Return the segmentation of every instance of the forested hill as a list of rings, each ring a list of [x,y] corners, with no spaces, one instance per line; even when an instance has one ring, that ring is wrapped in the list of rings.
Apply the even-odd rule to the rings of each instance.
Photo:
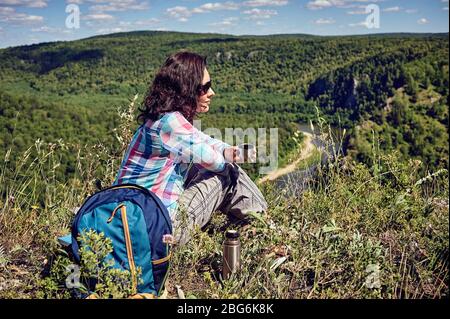
[[[381,142],[381,147],[387,150],[398,149],[406,158],[415,157],[425,160],[431,166],[448,166],[448,34],[392,34],[365,36],[321,37],[306,35],[244,36],[146,31],[98,36],[77,41],[48,43],[10,48],[0,50],[0,156],[12,147],[13,153],[27,149],[38,138],[53,141],[62,137],[66,142],[87,143],[104,142],[114,146],[116,141],[111,133],[117,124],[117,108],[126,106],[130,98],[137,94],[142,98],[157,69],[169,54],[182,49],[192,50],[207,56],[216,95],[210,113],[203,118],[205,127],[279,127],[281,136],[280,154],[284,157],[296,144],[291,138],[296,128],[295,123],[305,122],[316,117],[315,106],[335,124],[339,123],[349,129],[348,147],[359,160],[370,162],[371,145],[374,131]],[[69,155],[61,167],[61,174],[71,173],[73,164]],[[426,148],[420,147],[420,143],[426,143]]]
[[[388,34],[367,36],[321,37],[306,35],[240,36],[162,32],[133,32],[99,36],[70,42],[43,43],[0,50],[0,289],[0,298],[80,298],[80,292],[95,291],[99,298],[126,298],[133,290],[130,272],[110,268],[103,257],[112,252],[111,242],[101,234],[88,234],[81,250],[80,288],[66,288],[75,268],[55,238],[70,232],[74,210],[90,195],[113,182],[127,145],[137,125],[135,107],[129,103],[138,94],[136,104],[141,102],[156,71],[170,54],[182,49],[191,50],[207,56],[215,95],[209,113],[201,116],[203,128],[279,128],[279,167],[299,157],[308,144],[298,131],[300,123],[312,123],[326,133],[340,131],[328,125],[345,127],[344,156],[322,156],[315,148],[295,169],[313,166],[314,178],[309,179],[305,171],[286,176],[284,188],[272,182],[257,184],[269,206],[264,214],[249,212],[251,223],[241,226],[230,223],[224,214],[215,214],[203,232],[197,226],[187,246],[175,246],[172,253],[167,291],[169,298],[284,298],[445,298],[449,296],[448,277],[449,208],[448,204],[449,34]],[[241,233],[241,269],[225,282],[217,273],[224,231],[232,227]],[[242,164],[252,178],[258,178],[258,164]],[[319,145],[327,145],[329,134],[319,134]],[[97,278],[97,285],[91,289],[92,278]]]

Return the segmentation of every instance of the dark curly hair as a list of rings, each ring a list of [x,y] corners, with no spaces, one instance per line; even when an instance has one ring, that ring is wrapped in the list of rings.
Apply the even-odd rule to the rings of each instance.
[[[191,124],[196,114],[197,100],[200,86],[201,87],[204,71],[206,67],[206,58],[198,54],[186,51],[182,51],[169,56],[156,75],[153,83],[149,89],[143,102],[142,108],[139,109],[140,113],[138,117],[138,121],[145,122],[149,119],[155,121],[159,119],[160,115],[168,112],[179,111]]]

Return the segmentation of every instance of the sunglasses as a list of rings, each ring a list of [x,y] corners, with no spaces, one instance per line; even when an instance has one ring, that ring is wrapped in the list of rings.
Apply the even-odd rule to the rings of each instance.
[[[199,85],[199,89],[198,90],[200,95],[203,95],[207,93],[211,87],[211,80],[209,81],[204,84]]]

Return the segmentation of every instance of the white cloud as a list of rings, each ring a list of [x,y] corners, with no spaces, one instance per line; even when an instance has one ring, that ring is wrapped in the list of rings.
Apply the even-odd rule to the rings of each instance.
[[[178,6],[174,7],[166,9],[166,14],[170,17],[182,22],[186,22],[188,19],[192,14],[190,10],[186,7],[182,6]]]
[[[16,23],[23,24],[29,24],[40,23],[44,21],[44,19],[42,16],[30,15],[22,13],[15,13],[14,15],[8,16],[7,16],[0,18],[0,22]]]
[[[255,7],[270,6],[283,6],[288,4],[290,2],[286,0],[251,0],[249,1],[245,1],[243,2],[243,6]]]
[[[340,8],[357,8],[361,9],[366,7],[360,4],[364,3],[369,4],[383,2],[387,0],[312,0],[307,3],[306,7],[311,10],[318,10],[335,7]],[[356,14],[360,14],[358,13],[353,13]]]
[[[30,15],[25,13],[20,13],[16,12],[14,8],[8,7],[0,7],[0,22],[4,22],[17,25],[18,24],[38,24],[43,22],[44,18],[41,16],[34,15]]]
[[[333,18],[323,19],[325,18],[320,18],[314,21],[314,23],[318,25],[327,25],[336,23],[336,22]]]
[[[237,25],[236,22],[240,19],[236,17],[230,17],[222,20],[221,22],[211,23],[210,26],[221,27],[229,27]]]
[[[66,3],[82,5],[80,4],[93,4],[89,8],[90,11],[94,13],[113,12],[121,12],[134,10],[135,11],[144,10],[148,10],[150,7],[148,1],[130,0],[66,0]]]
[[[47,5],[48,0],[0,0],[0,5],[15,6],[21,6],[33,8],[42,8],[47,7],[48,3]]]
[[[401,8],[398,6],[394,6],[396,7],[389,7],[382,10],[384,12],[397,12],[401,11]]]
[[[231,1],[210,3],[206,3],[190,10],[183,6],[179,6],[167,9],[166,12],[168,15],[179,20],[184,18],[185,20],[193,14],[207,13],[209,12],[216,11],[237,10],[243,7],[254,7],[277,6],[282,6],[286,5],[290,2],[286,0],[252,0],[239,3]]]
[[[0,15],[14,14],[15,13],[15,9],[10,7],[0,7]]]
[[[256,8],[253,9],[244,11],[243,14],[249,15],[250,16],[246,19],[256,20],[263,19],[268,19],[275,15],[276,15],[279,13],[275,10],[267,10]]]
[[[326,8],[328,8],[336,6],[341,6],[345,5],[345,1],[341,0],[316,0],[308,2],[307,7],[309,9],[314,10],[318,10]]]
[[[428,24],[429,22],[426,18],[422,18],[417,21],[417,23],[421,25]]]
[[[114,17],[114,16],[108,14],[102,13],[99,13],[95,14],[91,14],[83,16],[81,17],[85,20],[90,21],[108,21],[116,19]]]
[[[89,8],[90,11],[99,13],[104,12],[119,12],[128,11],[135,10],[133,11],[148,10],[150,7],[148,3],[149,2],[140,2],[132,0],[127,0],[129,1],[110,1],[106,4],[100,4],[94,5],[90,7]]]
[[[365,21],[361,21],[363,22],[355,23],[348,24],[348,26],[353,27],[368,27],[368,23]]]
[[[239,9],[239,4],[234,2],[228,1],[229,2],[221,3],[217,3],[219,2],[213,3],[208,3],[204,4],[199,7],[193,9],[191,13],[204,13],[214,11],[231,10],[235,10]]]
[[[52,33],[57,32],[57,29],[55,28],[50,27],[46,26],[42,26],[37,28],[32,28],[31,31],[34,32],[39,32]]]
[[[367,12],[364,10],[351,10],[353,11],[348,11],[347,14],[352,15],[367,15]]]
[[[344,8],[348,9],[350,8],[355,10],[347,11],[347,14],[352,15],[366,15],[370,13],[366,11],[368,4],[363,5],[362,2],[368,2],[364,0],[361,0],[357,3],[350,3],[346,0],[343,5],[342,3],[335,5],[338,8]],[[373,3],[385,1],[386,0],[374,0],[369,4],[373,4]]]
[[[208,13],[209,12],[216,11],[237,10],[243,7],[250,7],[281,6],[287,5],[290,2],[286,0],[250,0],[239,3],[231,1],[222,2],[206,3],[197,7],[190,9],[184,6],[177,6],[166,9],[166,15],[179,21],[186,22],[194,14]],[[276,10],[265,10],[257,8],[253,9],[257,11],[247,10],[242,13],[251,15],[250,19],[265,19],[277,14]],[[225,25],[227,24],[227,20],[225,20]],[[218,24],[222,24],[223,22],[218,22]]]
[[[166,9],[166,15],[179,21],[184,22],[188,21],[188,19],[194,14],[208,13],[209,12],[215,11],[236,10],[240,8],[241,4],[230,1],[222,3],[217,2],[213,3],[207,3],[195,8],[191,10],[184,6],[179,6],[173,7]]]
[[[40,27],[36,27],[31,29],[31,32],[45,33],[58,34],[72,34],[73,32],[73,30],[69,29],[64,29],[46,26],[42,26]]]

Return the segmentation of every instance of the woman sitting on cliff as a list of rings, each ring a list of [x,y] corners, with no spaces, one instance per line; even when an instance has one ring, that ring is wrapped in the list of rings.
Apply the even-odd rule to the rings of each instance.
[[[146,96],[138,119],[143,123],[137,130],[126,152],[114,184],[132,183],[145,187],[157,195],[168,210],[172,221],[175,239],[179,245],[189,241],[191,231],[195,225],[202,227],[208,223],[214,211],[219,211],[229,214],[232,218],[244,219],[249,211],[266,211],[267,204],[262,194],[247,175],[235,162],[239,160],[239,149],[211,137],[196,129],[192,124],[197,114],[208,112],[211,100],[215,94],[211,86],[210,76],[206,67],[206,59],[198,54],[187,52],[179,52],[169,57],[158,72]]]

